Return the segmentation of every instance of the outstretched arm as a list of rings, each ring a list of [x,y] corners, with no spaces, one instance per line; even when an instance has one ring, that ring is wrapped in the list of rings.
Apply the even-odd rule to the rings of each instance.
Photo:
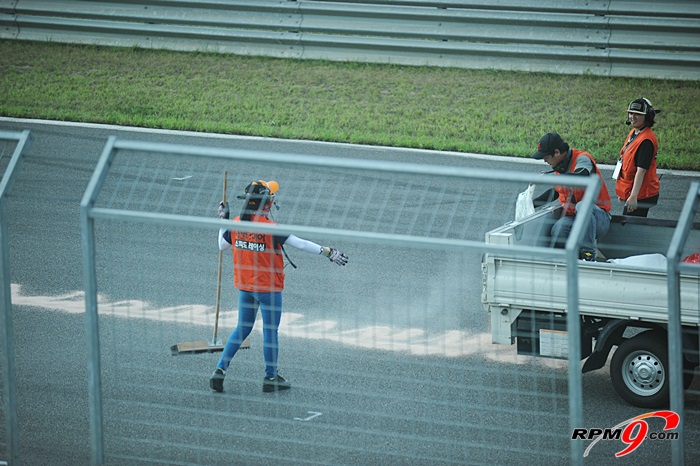
[[[289,235],[284,244],[291,246],[304,251],[317,254],[321,254],[329,258],[331,262],[337,263],[339,265],[345,265],[348,261],[348,257],[346,254],[342,253],[335,249],[328,247],[321,246],[313,242],[297,237],[294,235]]]
[[[295,236],[296,235],[289,235],[284,243],[285,244],[293,247],[310,253],[319,254],[322,252],[323,247],[311,241],[306,240]]]

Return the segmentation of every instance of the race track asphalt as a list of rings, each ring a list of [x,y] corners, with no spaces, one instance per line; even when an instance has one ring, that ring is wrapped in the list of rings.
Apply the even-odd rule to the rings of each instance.
[[[301,464],[430,465],[455,464],[569,464],[566,362],[514,356],[515,348],[490,345],[488,317],[481,306],[480,255],[346,242],[336,246],[348,252],[351,261],[344,269],[298,251],[288,251],[299,268],[288,271],[281,339],[280,372],[294,383],[292,391],[262,394],[262,336],[259,322],[252,336],[252,348],[236,355],[222,394],[212,393],[207,384],[219,354],[171,356],[170,347],[176,341],[210,339],[216,275],[216,252],[212,252],[210,232],[117,222],[98,227],[98,276],[105,312],[100,318],[106,464],[195,464],[210,465]],[[124,139],[351,158],[359,160],[374,159],[496,170],[543,171],[544,165],[521,159],[461,155],[399,149],[142,130],[130,128],[0,119],[0,130],[32,130],[33,141],[8,203],[21,465],[81,465],[91,463],[85,317],[81,291],[84,287],[79,204],[108,136],[115,134]],[[585,427],[610,427],[646,411],[626,405],[614,392],[606,368],[583,376]],[[631,457],[613,458],[624,445],[610,441],[595,447],[585,464],[670,464],[670,442],[647,442]],[[693,174],[665,172],[661,205],[652,211],[653,218],[677,219]],[[690,448],[685,464],[700,463],[700,396],[687,396],[686,436]],[[234,325],[234,291],[226,261],[221,332],[225,337]],[[511,217],[513,197],[494,200],[491,215],[501,223]],[[485,225],[476,221],[464,237],[484,237]],[[0,428],[0,461],[5,457],[5,423]]]

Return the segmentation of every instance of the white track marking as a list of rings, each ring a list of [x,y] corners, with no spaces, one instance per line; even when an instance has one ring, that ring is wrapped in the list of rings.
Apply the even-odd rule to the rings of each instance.
[[[321,415],[323,414],[319,412],[307,411],[307,414],[311,414],[312,415],[305,418],[294,418],[294,420],[303,421],[308,421]]]
[[[420,328],[396,328],[388,326],[372,325],[351,329],[343,328],[339,322],[332,320],[310,320],[302,313],[285,310],[280,330],[285,336],[302,339],[331,341],[354,347],[406,353],[418,356],[443,356],[448,357],[479,356],[496,362],[512,364],[532,364],[567,369],[567,361],[547,358],[535,358],[517,355],[514,345],[492,345],[490,333],[471,333],[461,330],[428,331]],[[215,318],[214,307],[201,304],[193,304],[165,307],[156,307],[150,303],[139,300],[110,301],[102,295],[98,295],[98,311],[100,315],[197,325],[212,326]],[[20,284],[11,284],[12,303],[16,306],[27,306],[80,315],[85,312],[84,291],[79,291],[53,296],[23,296]],[[232,328],[237,324],[238,310],[220,310],[219,328]],[[254,330],[261,334],[262,325],[258,324]]]

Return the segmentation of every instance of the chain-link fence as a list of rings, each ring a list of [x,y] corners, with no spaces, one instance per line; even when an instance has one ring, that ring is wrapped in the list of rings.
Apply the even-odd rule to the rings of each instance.
[[[106,147],[82,202],[88,336],[92,450],[95,463],[164,462],[171,464],[267,464],[276,460],[302,464],[511,464],[527,462],[550,464],[582,461],[582,444],[571,440],[571,426],[581,424],[581,375],[578,362],[518,356],[513,347],[492,345],[488,317],[482,303],[482,254],[505,247],[484,242],[484,233],[513,220],[515,198],[533,179],[533,175],[413,164],[314,157],[111,140]],[[321,256],[287,246],[282,320],[279,330],[279,371],[294,385],[291,390],[263,393],[263,325],[260,314],[251,336],[251,349],[238,351],[226,373],[223,394],[211,391],[209,381],[221,353],[171,354],[171,347],[178,342],[210,340],[217,325],[224,343],[236,324],[239,312],[230,251],[225,256],[221,286],[221,311],[216,317],[218,228],[241,229],[234,222],[216,219],[225,171],[232,217],[240,213],[244,201],[237,199],[252,180],[276,180],[280,185],[271,214],[277,225],[245,222],[246,231],[285,236],[290,234],[347,253],[349,264],[340,268]],[[564,250],[538,247],[539,255],[571,259]],[[570,329],[573,342],[578,329]]]
[[[622,459],[613,457],[624,445],[621,438],[573,440],[572,431],[611,427],[628,417],[650,414],[649,409],[635,408],[616,396],[606,368],[582,375],[576,354],[576,345],[558,346],[579,339],[571,315],[588,313],[592,300],[607,301],[607,294],[586,288],[592,273],[610,269],[608,284],[623,271],[642,300],[665,272],[616,269],[605,264],[570,266],[570,250],[530,247],[530,221],[513,222],[515,197],[533,180],[544,189],[553,177],[474,169],[140,143],[110,139],[82,203],[88,334],[87,348],[80,336],[75,362],[84,370],[85,347],[89,361],[90,446],[94,463],[265,464],[277,460],[300,464],[520,464],[524,462],[588,464],[643,464],[647,460],[693,464],[698,457],[698,378],[686,347],[686,333],[699,306],[696,267],[687,263],[678,264],[683,341],[684,399],[678,396],[676,339],[669,338],[670,410],[681,413],[680,440],[668,442],[647,440],[637,451]],[[279,371],[292,382],[292,389],[267,394],[261,390],[265,371],[262,315],[258,315],[247,350],[239,350],[228,369],[221,394],[211,390],[209,380],[222,352],[173,353],[172,346],[180,342],[212,342],[215,327],[223,344],[237,324],[240,292],[234,287],[231,251],[223,253],[220,312],[217,320],[218,263],[217,232],[221,226],[237,231],[236,223],[216,219],[225,171],[232,218],[240,213],[244,202],[237,198],[252,180],[276,180],[280,185],[271,214],[277,225],[249,224],[245,229],[282,236],[292,234],[349,254],[349,265],[339,268],[324,257],[287,246],[283,311],[279,333]],[[6,347],[13,348],[11,327],[3,324],[2,395],[0,462],[18,463],[16,441],[26,449],[44,448],[49,455],[59,438],[33,432],[40,416],[61,417],[36,394],[66,390],[59,377],[75,377],[62,361],[50,359],[66,340],[63,327],[36,336],[24,326],[47,319],[82,327],[83,292],[55,292],[21,288],[22,279],[11,287],[21,360],[19,403],[14,403]],[[483,308],[492,266],[500,260],[514,274],[492,277],[513,283],[502,290],[522,300],[535,291],[544,297],[537,309],[565,307],[567,312],[546,322],[554,328],[520,334],[515,345],[496,344],[492,316]],[[600,248],[608,253],[636,227],[645,226],[644,252],[666,252],[670,243],[679,249],[665,255],[685,259],[700,247],[696,206],[683,211],[678,231],[688,230],[685,240],[670,239],[675,227],[664,221],[633,222],[607,236]],[[18,142],[2,140],[3,197],[19,203],[34,198],[21,177],[10,194],[5,182]],[[57,370],[28,375],[32,358],[43,357]],[[3,318],[7,319],[10,278],[3,273]],[[504,296],[489,304],[499,311],[515,305]],[[559,357],[539,358],[520,355],[522,348]],[[673,302],[666,320],[672,336],[676,324]],[[80,400],[84,389],[78,388],[76,397],[46,396],[47,400]],[[16,409],[20,423],[33,434],[18,438]],[[532,257],[561,271],[532,267]],[[659,419],[649,422],[653,433],[663,433]],[[580,290],[567,272],[575,272],[585,286]],[[54,320],[43,309],[63,312]],[[11,221],[3,210],[0,225]],[[624,255],[634,252],[629,240]],[[50,276],[60,271],[39,268]],[[3,231],[3,263],[7,258]]]

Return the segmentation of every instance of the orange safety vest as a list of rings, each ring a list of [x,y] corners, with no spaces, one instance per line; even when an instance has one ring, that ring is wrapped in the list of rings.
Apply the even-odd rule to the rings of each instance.
[[[234,267],[234,285],[240,290],[252,292],[278,292],[284,289],[284,260],[280,250],[274,251],[273,236],[269,234],[240,231],[232,231],[232,252]],[[260,215],[254,214],[250,221],[265,223],[275,223]],[[240,221],[240,217],[236,217],[233,221]]]
[[[640,144],[646,140],[650,140],[653,144],[654,148],[654,152],[650,166],[646,172],[638,195],[638,199],[646,199],[659,194],[660,186],[659,179],[657,175],[657,168],[656,155],[658,151],[658,140],[651,128],[647,127],[641,131],[631,143],[624,145],[620,151],[620,155],[622,162],[622,166],[616,182],[615,191],[617,195],[620,199],[627,200],[631,193],[637,168],[635,164],[635,155]],[[629,132],[626,142],[633,135],[634,129]]]
[[[611,203],[609,194],[604,180],[600,172],[592,155],[584,151],[572,149],[572,159],[570,163],[570,167],[575,167],[578,156],[585,156],[590,158],[593,164],[593,167],[601,182],[601,188],[596,201],[596,205],[607,212],[611,211]],[[555,190],[559,193],[559,200],[561,204],[566,210],[566,216],[574,216],[576,212],[576,203],[580,202],[583,198],[585,190],[579,188],[573,189],[573,194],[574,202],[570,199],[571,189],[566,186],[555,186]]]

